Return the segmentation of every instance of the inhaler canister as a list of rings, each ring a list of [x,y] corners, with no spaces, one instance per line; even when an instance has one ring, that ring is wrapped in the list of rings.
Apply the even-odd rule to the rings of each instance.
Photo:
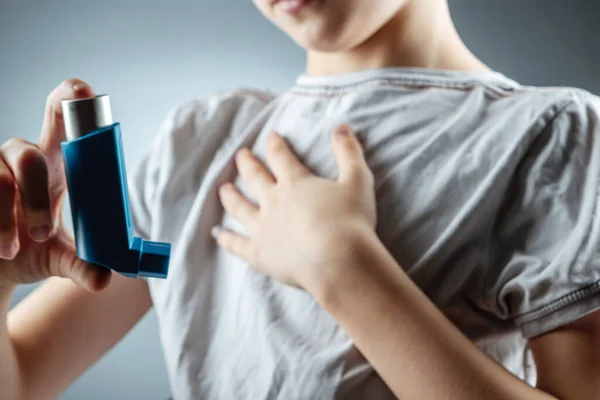
[[[63,116],[66,139],[61,145],[63,155],[77,254],[79,258],[111,269],[126,276],[134,277],[141,276],[148,277],[167,278],[171,247],[169,243],[153,242],[134,236],[134,228],[130,209],[120,124],[113,121],[109,95],[100,95],[92,98],[68,100],[62,102]]]
[[[99,95],[99,96],[85,99],[65,100],[62,103],[63,117],[67,141],[71,141],[94,132],[99,129],[112,125],[113,121],[109,95]]]

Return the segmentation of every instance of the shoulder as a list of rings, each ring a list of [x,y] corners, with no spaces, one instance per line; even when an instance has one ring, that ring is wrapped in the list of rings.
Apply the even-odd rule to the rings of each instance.
[[[600,99],[589,92],[578,88],[532,88],[514,92],[519,115],[541,122],[525,136],[528,140],[515,148],[514,155],[516,162],[507,175],[509,184],[499,197],[502,201],[493,228],[495,252],[499,255],[489,273],[494,274],[495,289],[489,290],[503,319],[512,317],[527,338],[540,335],[576,320],[598,308],[598,282],[600,273],[597,267],[600,257],[597,244],[600,240],[600,200]]]
[[[514,84],[501,89],[476,104],[480,109],[470,110],[475,117],[475,128],[486,134],[480,136],[482,141],[493,148],[490,149],[509,158],[514,166],[534,159],[538,160],[553,153],[553,157],[547,157],[549,167],[553,162],[566,161],[559,155],[568,152],[586,152],[585,147],[578,145],[600,135],[600,98],[586,90],[574,87],[545,87]],[[600,140],[593,140],[594,146],[600,144]]]
[[[531,94],[524,96],[535,98],[541,105],[537,111],[534,105],[522,105],[524,112],[538,113],[544,117],[539,117],[538,128],[532,137],[530,152],[545,159],[548,163],[546,167],[561,168],[571,162],[578,160],[587,164],[600,157],[600,98],[588,91],[579,88],[566,87],[562,88],[533,90]]]
[[[529,119],[543,131],[550,132],[558,132],[571,129],[577,126],[581,127],[596,124],[600,115],[600,98],[588,91],[575,87],[551,87],[529,86],[517,86],[503,96],[499,96],[497,100],[509,114],[518,119]]]
[[[210,152],[216,145],[233,136],[239,135],[258,115],[276,99],[276,94],[263,90],[241,88],[213,93],[176,105],[166,115],[152,141],[152,155],[156,158],[169,159],[181,161],[188,153]]]
[[[553,125],[555,129],[559,128],[563,128],[567,129],[567,133],[572,132],[578,132],[581,134],[600,134],[600,97],[597,96],[585,90],[576,88],[565,88],[563,107],[556,113],[556,120]]]
[[[517,180],[527,180],[529,185],[555,185],[565,181],[577,182],[596,168],[600,160],[600,98],[586,90],[570,87],[559,88],[527,88],[515,94],[513,114],[507,120],[527,119],[531,122],[522,132],[519,139],[519,148],[514,155],[519,158]],[[514,125],[508,122],[508,126]]]

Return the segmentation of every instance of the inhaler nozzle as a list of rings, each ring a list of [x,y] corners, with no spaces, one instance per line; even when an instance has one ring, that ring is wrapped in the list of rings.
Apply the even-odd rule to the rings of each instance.
[[[65,100],[62,101],[62,108],[67,141],[71,141],[91,133],[99,129],[113,124],[113,120],[112,116],[109,95],[100,95],[95,97],[83,99]]]

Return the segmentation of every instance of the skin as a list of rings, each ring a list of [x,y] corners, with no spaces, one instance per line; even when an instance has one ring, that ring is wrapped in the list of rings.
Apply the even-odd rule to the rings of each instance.
[[[429,300],[403,271],[377,237],[375,230],[375,201],[373,180],[358,141],[352,134],[334,135],[332,146],[340,173],[338,181],[330,181],[311,174],[296,157],[282,138],[275,134],[271,134],[265,166],[247,150],[241,151],[236,160],[240,175],[255,202],[245,197],[230,183],[224,184],[219,193],[224,209],[247,229],[249,237],[219,228],[212,230],[218,244],[228,251],[244,259],[260,271],[290,285],[307,290],[336,320],[394,393],[401,399],[496,399],[500,400],[597,399],[600,366],[597,347],[598,317],[591,316],[531,342],[539,370],[539,383],[536,389],[521,381],[474,346]]]
[[[251,237],[239,237],[235,233],[214,229],[218,244],[254,264],[262,271],[286,283],[307,290],[341,324],[392,390],[403,399],[443,398],[480,399],[598,399],[600,318],[599,312],[531,341],[539,375],[538,390],[528,387],[485,356],[451,325],[403,273],[374,235],[375,216],[372,180],[359,146],[351,134],[333,135],[333,150],[341,172],[338,182],[327,181],[311,175],[276,134],[271,136],[268,163],[274,174],[267,173],[249,151],[241,151],[236,159],[240,173],[259,199],[258,204],[249,203],[229,184],[220,191],[224,208],[250,229]],[[35,144],[15,138],[0,147],[0,313],[0,386],[4,399],[55,398],[117,342],[142,318],[152,305],[147,286],[139,280],[124,278],[78,260],[70,237],[59,221],[65,189],[59,145],[64,138],[60,100],[87,97],[95,93],[84,81],[73,79],[63,82],[48,97],[41,136]],[[443,69],[480,70],[487,67],[468,51],[454,30],[445,0],[390,0],[376,3],[364,0],[329,0],[290,16],[265,0],[255,0],[260,11],[307,51],[307,74],[328,75],[389,66],[415,66]],[[47,278],[46,283],[9,312],[10,299],[17,285]],[[296,221],[282,217],[296,215]]]
[[[485,70],[489,69],[469,51],[454,28],[446,0],[389,0],[377,2],[362,0],[317,0],[314,6],[307,7],[292,15],[285,13],[270,0],[252,0],[263,15],[284,32],[298,45],[307,51],[306,74],[311,75],[326,75],[348,73],[373,68],[398,66],[461,70]]]
[[[72,239],[62,224],[61,213],[66,192],[60,144],[66,138],[62,123],[61,99],[84,98],[94,95],[93,89],[81,80],[71,79],[62,83],[48,96],[40,138],[37,143],[30,143],[18,138],[7,141],[0,148],[0,313],[0,384],[3,399],[26,399],[55,398],[80,375],[121,339],[150,308],[151,300],[146,285],[140,281],[116,275],[112,277],[109,271],[84,262],[77,258]],[[10,299],[17,284],[35,282],[49,277],[45,283],[9,312]]]

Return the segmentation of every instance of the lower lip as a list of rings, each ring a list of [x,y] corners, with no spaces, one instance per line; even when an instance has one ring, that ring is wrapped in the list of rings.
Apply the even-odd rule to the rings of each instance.
[[[309,4],[313,0],[281,0],[276,3],[276,7],[282,11],[290,14],[294,14]]]

